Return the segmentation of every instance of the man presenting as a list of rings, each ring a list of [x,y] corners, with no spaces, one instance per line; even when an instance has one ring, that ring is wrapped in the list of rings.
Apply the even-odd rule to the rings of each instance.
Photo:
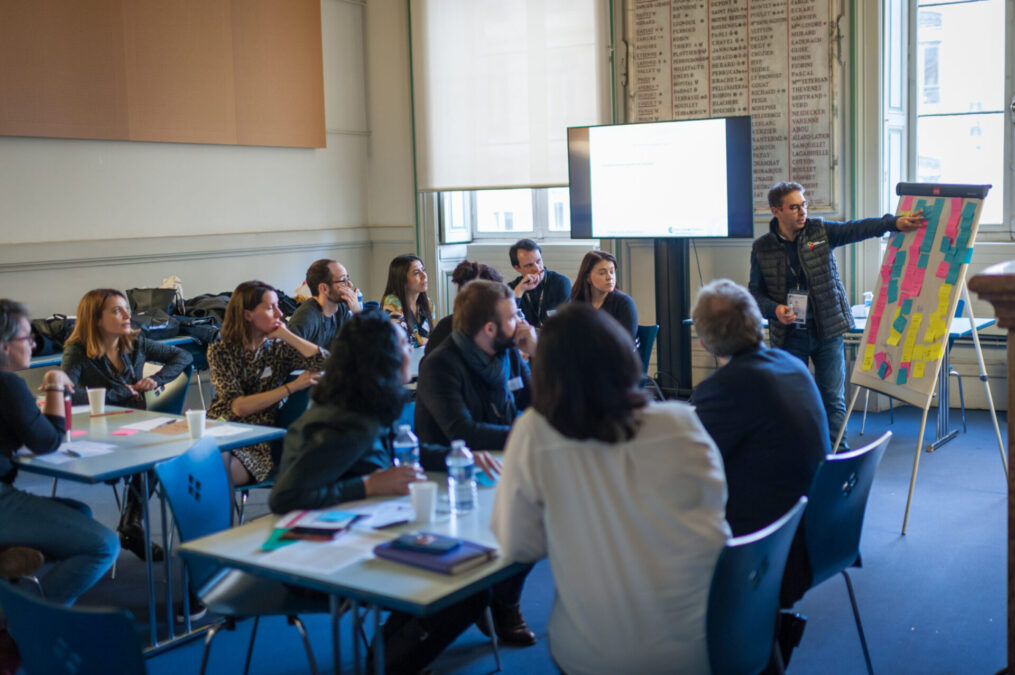
[[[334,338],[345,321],[362,310],[356,291],[344,266],[331,259],[322,259],[314,262],[307,270],[306,281],[308,287],[314,295],[299,306],[293,314],[289,323],[290,330],[297,335],[325,349]]]
[[[791,182],[780,182],[771,188],[767,197],[774,217],[770,223],[770,232],[755,240],[751,253],[750,290],[764,316],[768,318],[772,346],[783,348],[806,363],[810,360],[814,365],[814,377],[826,411],[831,439],[833,443],[845,421],[845,362],[842,336],[854,325],[850,308],[833,253],[835,247],[882,235],[890,231],[908,232],[926,224],[921,211],[897,218],[889,213],[882,217],[842,222],[825,221],[820,218],[807,218],[807,205],[802,185]]]
[[[540,248],[536,242],[530,239],[521,239],[509,249],[509,256],[512,267],[521,275],[507,284],[513,289],[515,298],[528,324],[537,328],[542,326],[549,313],[568,300],[571,292],[571,282],[565,276],[543,267]]]

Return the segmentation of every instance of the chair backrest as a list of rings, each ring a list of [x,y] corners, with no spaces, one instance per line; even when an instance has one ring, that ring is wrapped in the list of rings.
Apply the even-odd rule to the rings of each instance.
[[[144,393],[147,410],[151,411],[178,414],[182,414],[189,385],[193,370],[192,364],[170,382],[153,390]]]
[[[231,526],[231,492],[225,467],[220,451],[214,438],[206,436],[200,439],[184,454],[166,462],[156,465],[155,470],[165,495],[169,501],[182,543],[227,529]],[[213,563],[200,561],[187,561],[192,588],[198,589],[219,572],[220,566]]]
[[[859,556],[859,544],[867,502],[876,470],[893,434],[889,431],[872,443],[852,452],[828,455],[818,468],[809,491],[809,502],[804,519],[804,532],[812,575],[811,588],[855,563]]]
[[[277,420],[277,426],[287,428],[301,416],[308,408],[310,404],[310,388],[292,392],[287,398],[279,410]]]
[[[83,675],[117,673],[132,675],[146,673],[141,647],[133,621],[126,610],[111,608],[72,608],[53,603],[20,591],[5,581],[0,581],[0,604],[7,619],[9,632],[17,644],[24,671],[29,675],[53,675],[64,674]]]
[[[775,522],[759,531],[729,540],[719,556],[710,588],[706,623],[708,651],[712,674],[717,675],[754,675],[764,668],[772,654],[779,606],[779,594],[785,565],[789,550],[807,501],[807,497],[801,497],[794,507]]]
[[[636,335],[637,349],[642,362],[644,375],[648,373],[651,355],[657,336],[659,329],[658,325],[647,326],[645,325],[638,325]]]

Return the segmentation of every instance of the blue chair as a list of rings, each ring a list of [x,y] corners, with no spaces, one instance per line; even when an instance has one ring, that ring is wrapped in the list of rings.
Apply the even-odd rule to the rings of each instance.
[[[719,556],[710,588],[706,621],[707,645],[713,675],[757,675],[774,656],[779,672],[784,672],[781,656],[776,640],[776,628],[779,611],[779,594],[785,565],[791,544],[807,503],[807,497],[801,497],[797,504],[774,523],[754,533],[730,539]]]
[[[147,410],[155,412],[163,412],[178,415],[182,414],[189,385],[194,369],[192,364],[170,382],[144,394]]]
[[[652,386],[660,400],[664,398],[657,382],[648,375],[652,351],[658,335],[659,329],[659,325],[638,325],[636,335],[636,347],[643,366],[643,386]]]
[[[871,661],[850,577],[846,568],[861,565],[859,546],[867,502],[876,470],[892,436],[892,432],[888,431],[873,443],[851,452],[828,455],[819,467],[812,482],[803,525],[808,559],[812,576],[810,589],[841,572],[846,584],[868,672],[873,673]]]
[[[248,671],[260,616],[283,615],[297,628],[303,641],[312,673],[318,671],[304,626],[297,615],[305,613],[328,613],[329,606],[327,598],[294,594],[285,584],[226,569],[207,561],[186,561],[186,570],[190,590],[197,595],[210,612],[223,616],[226,621],[210,629],[205,643],[200,672],[204,674],[212,641],[223,626],[231,630],[241,618],[253,618],[254,622],[244,670]],[[227,529],[231,526],[231,502],[228,478],[215,438],[206,437],[197,441],[184,455],[156,466],[155,470],[171,507],[180,538],[184,542]]]
[[[310,388],[292,392],[285,401],[279,410],[277,422],[277,426],[287,428],[301,416],[308,408],[310,404]],[[234,502],[239,524],[243,524],[245,520],[245,507],[251,490],[260,489],[270,489],[274,486],[275,475],[271,474],[264,481],[238,486],[234,488],[239,494],[238,500]],[[296,378],[290,378],[290,382]]]
[[[131,675],[143,675],[146,671],[141,647],[134,624],[128,612],[122,609],[102,608],[71,608],[34,597],[15,588],[5,581],[0,581],[0,603],[7,618],[9,632],[17,644],[24,671],[29,675],[104,675],[108,673]]]

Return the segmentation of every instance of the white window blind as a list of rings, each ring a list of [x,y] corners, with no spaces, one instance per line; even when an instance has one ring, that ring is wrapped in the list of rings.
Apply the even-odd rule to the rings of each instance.
[[[418,173],[419,187],[423,191],[561,185],[568,183],[566,127],[602,123],[609,108],[605,95],[609,81],[605,10],[601,0],[411,0],[411,18]]]

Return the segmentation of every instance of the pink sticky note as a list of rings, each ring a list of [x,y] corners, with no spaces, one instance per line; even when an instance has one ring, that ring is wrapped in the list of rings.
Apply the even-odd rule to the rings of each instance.
[[[121,436],[129,436],[137,433],[141,430],[135,429],[119,429],[115,431],[110,435]]]
[[[960,220],[963,202],[963,199],[959,197],[952,197],[949,218],[945,230],[945,236],[949,237],[953,245],[958,231],[958,225]]]
[[[936,272],[936,276],[939,278],[946,278],[948,274],[950,268],[950,264],[946,261],[942,261],[939,265]]]
[[[878,368],[880,368],[881,364],[885,361],[887,354],[883,351],[875,354],[874,357],[875,362]]]
[[[71,433],[71,437],[78,437],[80,436],[85,435],[89,432],[87,430],[79,429],[77,430],[72,430]]]
[[[900,212],[908,213],[911,210],[914,199],[913,195],[907,195],[903,196],[899,209]]]

